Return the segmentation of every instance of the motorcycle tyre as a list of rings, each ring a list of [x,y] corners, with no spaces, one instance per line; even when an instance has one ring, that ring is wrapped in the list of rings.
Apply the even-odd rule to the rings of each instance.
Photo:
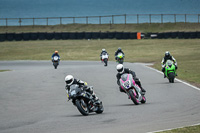
[[[89,110],[87,106],[85,109],[84,109],[82,104],[80,100],[76,100],[76,104],[77,108],[82,115],[87,116],[89,114]]]
[[[142,102],[143,104],[146,103],[146,99],[145,96],[142,96],[141,104]]]
[[[105,66],[107,66],[107,61],[108,63],[107,59],[104,59]]]
[[[96,112],[97,114],[101,114],[104,110],[104,108],[102,104],[102,102],[99,106],[97,111]]]
[[[56,62],[53,63],[55,69],[57,69],[58,63]]]
[[[129,94],[131,98],[131,99],[136,106],[137,104],[138,106],[139,102],[136,98],[136,97],[131,89],[130,91],[129,89]]]
[[[172,72],[168,74],[169,80],[170,83],[174,83],[175,74]]]

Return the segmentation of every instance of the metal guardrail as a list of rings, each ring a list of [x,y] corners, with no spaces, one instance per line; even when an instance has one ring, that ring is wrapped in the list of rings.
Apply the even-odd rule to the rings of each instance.
[[[123,14],[121,15],[117,15],[97,16],[91,16],[71,17],[54,17],[34,18],[0,18],[0,26],[20,26],[33,25],[31,26],[40,25],[53,25],[72,24],[120,24],[131,24],[150,23],[148,24],[157,23],[168,23],[166,22],[175,23],[179,22],[190,23],[200,23],[200,14]]]

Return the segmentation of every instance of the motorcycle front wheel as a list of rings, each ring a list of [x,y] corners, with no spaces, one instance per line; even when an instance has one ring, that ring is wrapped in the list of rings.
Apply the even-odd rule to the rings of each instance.
[[[104,110],[102,102],[101,102],[99,106],[97,111],[96,112],[97,114],[101,114]]]
[[[76,100],[76,104],[77,108],[82,115],[87,116],[89,114],[89,110],[87,106],[87,105],[83,99],[79,100]]]
[[[129,94],[131,98],[131,99],[136,106],[137,104],[138,106],[139,102],[136,97],[136,93],[134,89],[133,90],[129,90]]]
[[[169,72],[168,78],[169,76],[169,81],[170,83],[174,83],[175,74],[172,72],[170,74]]]

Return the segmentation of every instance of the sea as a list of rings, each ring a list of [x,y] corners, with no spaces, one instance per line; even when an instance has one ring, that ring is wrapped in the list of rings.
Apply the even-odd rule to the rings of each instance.
[[[0,0],[0,26],[6,24],[10,25],[19,24],[19,19],[14,20],[10,20],[10,18],[20,18],[20,24],[32,23],[37,24],[56,24],[63,23],[61,24],[74,23],[114,23],[125,23],[123,22],[130,23],[154,22],[175,22],[173,21],[182,22],[186,21],[189,22],[195,22],[195,23],[200,21],[200,5],[200,0]],[[62,23],[59,19],[49,19],[47,23],[47,19],[43,19],[37,20],[37,18],[47,18],[50,17],[65,17],[65,19],[62,19]],[[102,17],[100,21],[98,16],[109,16],[111,15],[119,15],[118,17],[114,17],[114,19],[111,17]],[[22,19],[25,18],[36,18],[34,21],[30,19]],[[153,14],[150,19],[149,14]],[[73,17],[78,17],[74,21]],[[135,15],[139,13],[139,17]],[[186,16],[183,14],[191,14]],[[162,13],[164,16],[160,17]],[[5,20],[7,17],[7,23]],[[95,15],[96,17],[91,18]],[[179,14],[175,15],[172,14]]]

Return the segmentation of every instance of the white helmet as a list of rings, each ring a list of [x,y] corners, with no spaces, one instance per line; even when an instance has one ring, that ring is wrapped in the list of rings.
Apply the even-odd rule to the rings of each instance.
[[[72,75],[68,75],[65,77],[65,81],[68,86],[70,86],[74,81],[74,77]]]
[[[124,68],[122,64],[118,64],[116,67],[117,71],[121,74],[124,72]]]
[[[107,51],[104,49],[102,49],[102,51]]]

